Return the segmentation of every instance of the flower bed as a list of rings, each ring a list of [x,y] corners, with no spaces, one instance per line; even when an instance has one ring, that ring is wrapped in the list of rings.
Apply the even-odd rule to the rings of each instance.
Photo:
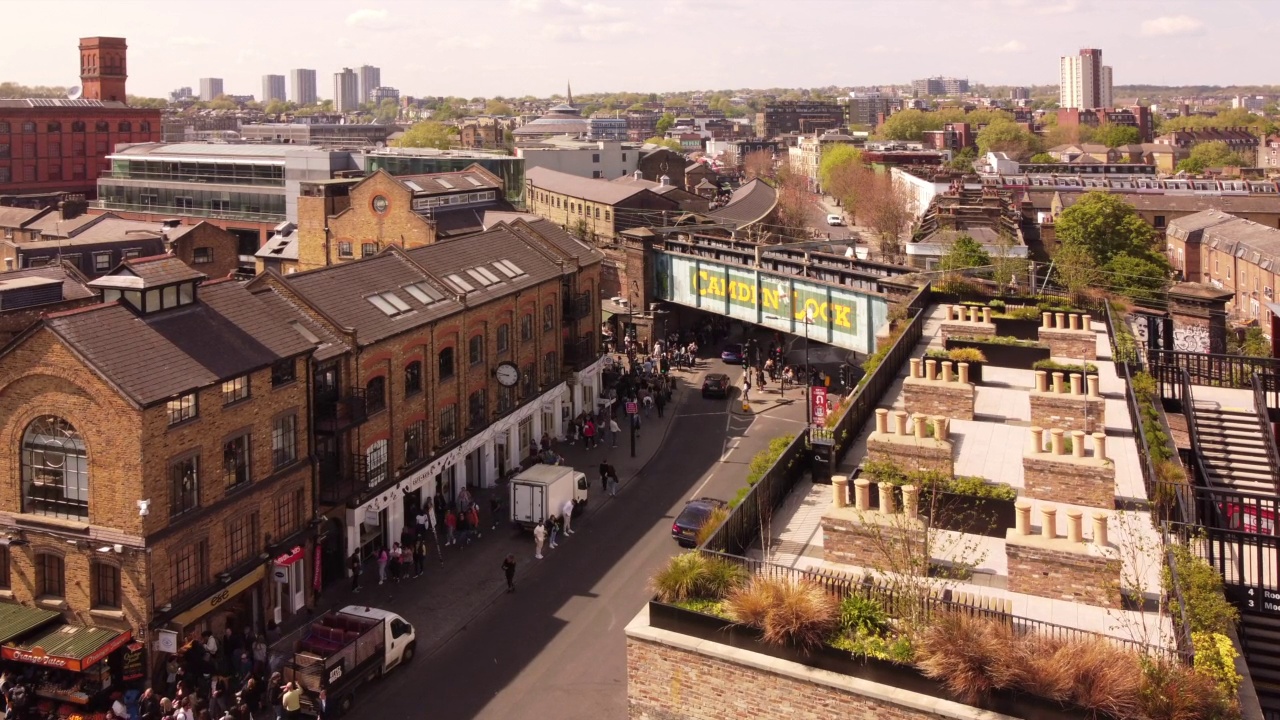
[[[945,342],[945,347],[948,351],[961,348],[974,348],[979,350],[986,356],[988,365],[1021,369],[1031,369],[1035,362],[1050,359],[1050,350],[1048,346],[1015,339],[997,336],[993,338],[961,337],[950,337]]]
[[[949,352],[944,350],[930,349],[925,352],[924,359],[949,360],[968,363],[969,381],[976,385],[981,384],[983,379],[983,368],[987,363],[985,356],[978,350],[971,348],[959,348]],[[983,359],[979,360],[973,358],[975,354]]]

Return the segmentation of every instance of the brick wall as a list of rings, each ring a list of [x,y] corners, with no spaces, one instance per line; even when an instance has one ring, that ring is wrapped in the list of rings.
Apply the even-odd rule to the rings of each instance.
[[[1105,466],[1087,458],[1074,461],[1066,455],[1061,460],[1051,459],[1059,456],[1043,454],[1025,456],[1023,460],[1024,474],[1024,496],[1041,500],[1109,509],[1114,507],[1115,489],[1115,466],[1109,461]]]
[[[1052,357],[1064,357],[1073,359],[1096,360],[1097,333],[1091,331],[1038,328],[1039,341],[1049,346]]]
[[[985,337],[996,336],[996,328],[994,323],[950,321],[941,323],[940,332],[944,341],[951,337],[962,337],[966,336]]]
[[[1071,543],[1064,539],[1048,541],[1032,537],[1031,542],[1020,542],[1011,529],[1005,545],[1008,571],[1008,591],[1043,597],[1075,601],[1101,607],[1120,608],[1118,588],[1120,582],[1121,562],[1117,559],[1089,554],[1085,545]],[[1062,549],[1044,546],[1047,544],[1060,545]]]
[[[939,380],[931,381],[921,378],[906,378],[903,385],[905,410],[911,414],[939,415],[952,419],[973,420],[975,391],[973,385],[956,381],[946,382]]]
[[[1102,397],[1091,398],[1085,395],[1074,395],[1066,393],[1040,392],[1030,391],[1031,425],[1045,427],[1057,427],[1069,430],[1083,430],[1090,433],[1103,428],[1105,404]]]
[[[200,223],[181,236],[174,244],[173,254],[188,265],[205,274],[212,280],[227,277],[239,267],[238,239],[233,233],[209,223]],[[196,263],[196,248],[207,249],[208,262]]]
[[[877,511],[860,512],[853,508],[830,508],[821,518],[823,558],[827,561],[885,570],[894,569],[886,566],[886,554],[892,553],[899,558],[918,558],[923,551],[925,538],[923,526],[906,518],[903,514],[883,515]]]
[[[899,440],[897,435],[878,436],[874,434],[867,440],[867,454],[872,461],[891,461],[908,470],[917,469],[934,469],[949,473],[953,472],[952,446],[949,442],[944,444],[929,438],[919,441],[909,437]]]

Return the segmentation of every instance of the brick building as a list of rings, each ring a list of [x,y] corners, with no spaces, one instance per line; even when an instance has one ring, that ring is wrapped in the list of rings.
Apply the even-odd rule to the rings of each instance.
[[[45,192],[71,192],[95,196],[97,178],[110,170],[105,159],[117,143],[154,141],[160,139],[161,111],[157,109],[131,108],[125,104],[126,48],[124,38],[81,38],[80,45],[82,94],[71,99],[0,99],[0,194],[25,194]]]
[[[88,279],[81,275],[75,267],[65,262],[48,266],[0,273],[0,347],[40,318],[44,314],[68,310],[97,302],[97,294],[87,285]]]
[[[600,382],[600,253],[577,241],[546,220],[499,225],[481,234],[404,249],[394,244],[373,257],[289,276],[266,273],[248,284],[249,290],[306,329],[320,344],[309,373],[316,418],[314,446],[318,465],[317,489],[321,512],[329,519],[322,531],[325,582],[344,576],[343,562],[353,551],[368,554],[399,540],[418,508],[439,492],[450,502],[465,485],[490,487],[526,460],[529,445],[544,434],[562,437],[567,419],[584,410],[595,410]],[[506,370],[510,367],[512,383],[503,385]]]
[[[44,317],[13,339],[0,354],[0,424],[8,441],[0,452],[0,472],[12,479],[0,496],[4,593],[24,605],[53,610],[69,625],[105,628],[114,639],[134,637],[150,648],[175,648],[178,640],[208,629],[221,634],[223,627],[264,629],[266,620],[285,618],[304,607],[309,580],[306,530],[313,515],[305,365],[315,345],[235,282],[203,282],[204,276],[171,256],[130,260],[92,284],[107,302]],[[151,668],[158,669],[167,653],[151,649]],[[283,568],[283,583],[266,577],[273,564]]]
[[[1242,321],[1258,320],[1264,329],[1270,328],[1269,307],[1274,304],[1280,266],[1280,230],[1273,225],[1264,225],[1218,210],[1206,210],[1171,220],[1166,232],[1166,252],[1173,267],[1186,282],[1206,284],[1231,295],[1226,307],[1232,318]]]
[[[1151,143],[1154,133],[1154,120],[1149,107],[1136,105],[1125,108],[1096,109],[1064,108],[1057,110],[1057,123],[1061,128],[1086,126],[1096,128],[1105,125],[1117,125],[1136,128],[1139,133],[1138,143]]]
[[[808,133],[841,128],[846,122],[844,109],[838,104],[834,102],[807,101],[803,102],[780,101],[767,104],[756,116],[755,129],[760,136],[769,139],[792,133]]]

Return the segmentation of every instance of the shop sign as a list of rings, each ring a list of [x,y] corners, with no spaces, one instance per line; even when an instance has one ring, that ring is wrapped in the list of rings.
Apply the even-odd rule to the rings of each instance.
[[[304,554],[304,550],[302,546],[294,546],[291,550],[279,556],[275,560],[275,565],[283,567],[287,567],[301,560]]]
[[[178,626],[184,627],[197,620],[218,607],[224,602],[238,595],[263,579],[265,572],[264,565],[258,565],[254,570],[243,576],[200,603],[173,619],[172,623]]]
[[[171,630],[157,630],[156,649],[161,652],[174,653],[178,652],[178,633]]]
[[[638,413],[638,403],[633,401],[628,401],[626,404],[626,414],[634,415]]]
[[[318,592],[321,590],[322,576],[321,577],[322,559],[322,548],[320,542],[316,542],[314,549],[313,572],[313,589]]]
[[[3,659],[50,667],[73,670],[79,670],[79,662],[74,663],[78,666],[72,669],[72,660],[64,657],[47,655],[43,649],[38,647],[34,648],[30,651],[26,651],[6,646],[3,649]]]
[[[127,650],[123,655],[121,669],[123,681],[130,681],[140,679],[145,677],[145,669],[143,659],[144,644],[135,642],[129,644]]]
[[[825,424],[828,410],[827,403],[827,388],[823,386],[817,385],[810,388],[811,395],[812,423],[816,425],[821,426]]]

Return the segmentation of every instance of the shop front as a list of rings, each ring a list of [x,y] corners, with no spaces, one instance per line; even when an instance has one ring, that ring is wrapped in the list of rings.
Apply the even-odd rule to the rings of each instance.
[[[125,690],[131,678],[135,681],[142,678],[133,665],[141,665],[140,644],[132,642],[131,631],[100,627],[53,624],[28,633],[21,638],[5,642],[0,649],[7,672],[33,696],[28,705],[47,715],[68,718],[76,716],[86,717],[109,708],[114,694]],[[129,659],[130,654],[137,659],[136,664]]]

